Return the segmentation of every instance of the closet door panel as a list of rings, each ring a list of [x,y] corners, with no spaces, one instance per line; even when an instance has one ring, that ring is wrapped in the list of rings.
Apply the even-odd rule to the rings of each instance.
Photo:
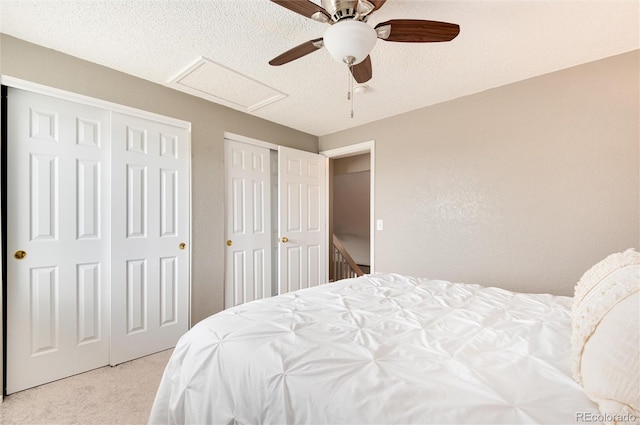
[[[225,232],[227,244],[225,255],[225,308],[272,296],[272,255],[271,186],[271,155],[269,149],[226,139],[224,143],[225,155]]]
[[[116,364],[173,347],[179,338],[188,328],[190,249],[190,228],[189,134],[187,130],[150,120],[118,113],[112,113],[112,169],[113,179],[112,204],[113,229],[112,244],[111,337],[111,363]]]
[[[109,111],[21,90],[10,88],[8,93],[7,188],[7,242],[8,246],[7,285],[7,392],[11,393],[109,364],[108,338],[109,222]]]

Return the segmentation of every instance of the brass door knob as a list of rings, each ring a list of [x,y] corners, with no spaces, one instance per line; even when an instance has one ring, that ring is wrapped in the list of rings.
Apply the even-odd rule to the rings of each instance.
[[[19,260],[20,260],[24,259],[27,255],[27,253],[26,252],[22,250],[19,250],[14,253],[14,257]]]
[[[282,243],[287,243],[289,241],[287,237],[282,237],[281,240]]]
[[[232,240],[227,240],[226,243],[227,246],[232,246],[233,243]]]
[[[180,243],[179,245],[179,249],[182,250],[186,249],[186,243]]]

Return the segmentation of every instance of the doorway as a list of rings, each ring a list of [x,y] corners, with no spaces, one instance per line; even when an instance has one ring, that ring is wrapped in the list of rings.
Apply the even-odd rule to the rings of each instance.
[[[345,278],[374,272],[374,211],[375,163],[374,142],[372,141],[321,152],[328,160],[328,221],[329,259],[329,280],[333,281]]]

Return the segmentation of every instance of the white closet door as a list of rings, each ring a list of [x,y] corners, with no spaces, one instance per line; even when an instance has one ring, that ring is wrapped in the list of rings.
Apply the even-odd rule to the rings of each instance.
[[[105,365],[109,363],[108,294],[109,270],[108,241],[110,233],[109,222],[109,112],[16,89],[9,89],[8,106],[7,241],[8,245],[7,288],[7,393],[11,393]]]
[[[326,218],[326,158],[320,155],[283,147],[279,147],[279,225],[281,239],[279,247],[279,294],[319,285],[327,282],[327,251]]]
[[[190,261],[190,185],[189,166],[190,162],[189,133],[184,129],[118,113],[112,113],[112,176],[114,189],[112,193],[112,225],[111,364],[116,364],[172,347],[188,328]]]
[[[225,175],[226,231],[227,244],[225,263],[225,308],[272,295],[271,204],[271,161],[269,149],[225,139]]]

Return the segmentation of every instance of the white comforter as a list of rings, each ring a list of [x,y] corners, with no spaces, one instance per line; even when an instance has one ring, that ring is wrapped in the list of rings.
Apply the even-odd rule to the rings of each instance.
[[[570,298],[547,295],[518,294],[506,290],[393,275],[375,275],[342,281],[241,305],[202,321],[181,338],[165,371],[152,411],[149,423],[197,424],[266,424],[491,423],[525,423],[562,424],[579,422],[589,415],[598,415],[597,407],[570,376]]]

